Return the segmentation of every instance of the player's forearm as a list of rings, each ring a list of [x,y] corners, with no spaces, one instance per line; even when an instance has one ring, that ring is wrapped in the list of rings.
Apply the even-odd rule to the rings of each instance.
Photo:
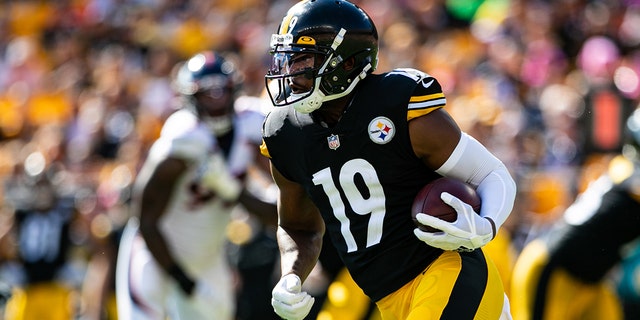
[[[513,207],[516,193],[516,186],[514,181],[504,164],[492,154],[481,144],[475,139],[465,133],[463,133],[457,146],[449,158],[436,172],[442,175],[456,178],[475,186],[482,201],[481,216],[490,218],[495,224],[496,229],[499,229],[508,217]]]
[[[281,269],[282,275],[293,273],[297,275],[304,281],[310,273],[318,260],[322,245],[322,234],[317,232],[299,231],[287,230],[279,226],[277,233],[277,238],[280,250],[281,258]]]
[[[146,224],[141,221],[140,227],[140,231],[142,236],[145,241],[147,247],[156,261],[163,269],[168,271],[172,266],[178,264],[175,260],[169,250],[163,235],[155,224],[154,225]]]
[[[145,242],[147,247],[160,266],[165,270],[169,270],[176,262],[173,258],[163,235],[159,228],[159,222],[167,208],[170,197],[169,193],[165,194],[151,192],[149,188],[146,189],[141,201],[139,220],[140,218],[140,232]],[[153,196],[157,194],[157,198]]]
[[[264,221],[270,225],[274,225],[277,224],[277,208],[275,203],[272,203],[261,200],[245,188],[244,188],[241,193],[239,198],[239,202],[250,212],[254,214]]]
[[[165,272],[178,282],[185,293],[191,294],[195,285],[194,279],[184,270],[182,265],[175,259],[171,253],[163,236],[155,224],[145,223],[140,223],[140,230],[149,250],[157,263],[165,270]]]
[[[481,216],[490,218],[494,221],[496,229],[499,229],[509,216],[513,208],[516,194],[516,188],[515,183],[505,166],[501,165],[494,170],[481,181],[477,188],[477,192],[482,200]]]

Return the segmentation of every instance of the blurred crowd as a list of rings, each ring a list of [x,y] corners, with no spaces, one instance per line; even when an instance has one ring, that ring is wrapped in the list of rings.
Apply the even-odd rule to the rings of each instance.
[[[81,288],[92,258],[103,255],[128,217],[128,203],[131,185],[141,162],[167,115],[176,109],[170,80],[175,64],[200,51],[210,49],[232,53],[243,75],[242,95],[259,99],[246,100],[271,105],[263,99],[264,75],[269,63],[268,44],[286,9],[297,1],[291,0],[86,0],[33,1],[0,1],[0,199],[0,279],[13,286],[22,285],[14,270],[21,243],[7,236],[16,211],[36,204],[36,185],[45,178],[60,199],[75,211],[70,224],[69,267],[60,272],[72,285]],[[506,164],[518,181],[519,193],[516,208],[505,226],[511,236],[515,254],[540,230],[556,219],[586,185],[604,171],[608,160],[623,147],[623,122],[637,106],[640,93],[640,0],[355,0],[376,22],[381,41],[378,71],[386,71],[398,67],[414,67],[438,78],[447,96],[448,110],[466,131],[482,142]]]

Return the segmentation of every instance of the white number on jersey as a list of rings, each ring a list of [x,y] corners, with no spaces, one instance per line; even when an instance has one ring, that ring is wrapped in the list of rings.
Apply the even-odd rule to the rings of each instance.
[[[385,195],[374,167],[370,163],[363,159],[354,159],[345,163],[341,169],[339,175],[339,183],[345,198],[353,211],[360,215],[370,215],[367,236],[366,247],[370,247],[379,243],[382,237],[384,216],[386,212],[385,205]],[[334,182],[331,172],[329,167],[319,171],[313,175],[313,181],[315,185],[321,185],[330,202],[334,214],[341,224],[341,232],[347,245],[347,252],[353,252],[358,250],[357,244],[353,235],[350,229],[350,222],[346,214],[340,191]],[[368,189],[370,196],[366,199],[358,189],[355,183],[355,178],[357,174],[361,175]]]

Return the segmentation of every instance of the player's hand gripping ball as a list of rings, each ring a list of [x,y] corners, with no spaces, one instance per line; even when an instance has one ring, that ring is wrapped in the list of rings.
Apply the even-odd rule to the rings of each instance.
[[[416,196],[413,203],[411,213],[414,223],[422,230],[428,232],[435,232],[440,231],[429,226],[423,225],[416,220],[416,214],[423,213],[430,215],[449,222],[455,222],[458,214],[455,209],[444,202],[441,198],[442,192],[447,192],[458,198],[472,207],[476,213],[480,213],[481,200],[474,188],[464,182],[451,178],[443,177],[430,182],[421,189]]]

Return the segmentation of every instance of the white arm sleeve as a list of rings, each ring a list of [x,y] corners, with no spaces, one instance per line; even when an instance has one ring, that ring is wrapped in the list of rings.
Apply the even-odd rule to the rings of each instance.
[[[516,192],[516,184],[504,164],[491,153],[480,143],[474,138],[463,132],[459,142],[450,156],[441,167],[435,171],[439,174],[464,181],[475,187],[482,201],[480,216],[490,218],[495,222],[496,232],[509,216],[513,208]]]

